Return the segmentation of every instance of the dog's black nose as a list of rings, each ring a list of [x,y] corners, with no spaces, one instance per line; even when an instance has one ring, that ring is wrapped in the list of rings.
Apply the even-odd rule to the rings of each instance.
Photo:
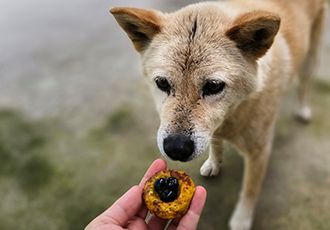
[[[194,143],[190,138],[188,135],[178,134],[180,135],[171,135],[164,139],[164,150],[167,155],[172,159],[174,160],[178,160],[183,162],[188,160],[189,157],[193,154],[194,150]]]

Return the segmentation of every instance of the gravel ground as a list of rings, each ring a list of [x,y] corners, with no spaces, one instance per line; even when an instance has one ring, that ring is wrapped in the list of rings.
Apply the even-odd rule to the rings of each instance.
[[[159,121],[147,88],[140,74],[139,57],[128,39],[108,11],[113,6],[131,6],[156,9],[164,11],[172,11],[195,1],[151,0],[134,1],[100,0],[43,1],[39,0],[21,1],[15,0],[7,1],[1,0],[0,6],[3,11],[0,15],[0,182],[0,210],[5,211],[0,217],[0,229],[42,229],[46,225],[51,229],[80,229],[94,217],[108,206],[128,188],[136,183],[152,161],[159,156],[156,144],[156,132]],[[330,182],[330,120],[330,17],[321,52],[321,63],[312,85],[310,98],[315,120],[307,127],[292,121],[292,109],[296,101],[294,89],[290,90],[283,101],[277,126],[272,158],[256,214],[254,230],[277,229],[330,230],[329,198]],[[224,166],[219,177],[208,179],[199,176],[199,168],[207,155],[187,164],[168,162],[170,167],[186,171],[196,183],[205,186],[208,191],[208,200],[198,229],[226,229],[228,219],[237,198],[242,176],[242,161],[235,151],[228,146]]]

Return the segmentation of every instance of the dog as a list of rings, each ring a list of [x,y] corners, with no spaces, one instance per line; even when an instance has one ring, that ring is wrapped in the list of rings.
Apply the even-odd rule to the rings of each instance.
[[[271,152],[275,122],[281,97],[292,83],[297,75],[299,80],[298,89],[298,105],[296,111],[297,118],[306,123],[311,120],[312,114],[307,102],[307,89],[316,63],[326,16],[328,11],[327,0],[235,0],[226,2],[207,2],[190,5],[174,13],[166,14],[157,11],[126,7],[112,7],[110,11],[131,40],[136,50],[140,53],[142,74],[150,86],[161,121],[157,136],[158,147],[163,155],[171,159],[186,162],[198,157],[210,146],[209,156],[199,171],[204,176],[217,176],[222,163],[223,141],[227,141],[238,150],[244,159],[244,175],[242,189],[234,211],[230,219],[229,224],[231,230],[249,230],[252,224],[254,211]]]

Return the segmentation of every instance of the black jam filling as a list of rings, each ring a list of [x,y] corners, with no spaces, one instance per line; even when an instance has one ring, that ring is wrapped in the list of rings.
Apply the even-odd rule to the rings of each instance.
[[[160,178],[155,181],[154,186],[155,190],[160,194],[160,199],[164,202],[171,202],[175,200],[177,198],[178,194],[178,188],[179,184],[177,179],[173,177],[171,177],[164,179],[165,178]]]

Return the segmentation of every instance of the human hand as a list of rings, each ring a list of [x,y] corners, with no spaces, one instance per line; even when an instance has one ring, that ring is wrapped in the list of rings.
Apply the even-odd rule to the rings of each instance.
[[[123,229],[138,230],[163,230],[169,222],[154,215],[151,215],[148,221],[145,220],[147,216],[148,210],[143,201],[142,200],[142,194],[144,185],[147,180],[158,171],[166,170],[167,166],[165,161],[161,159],[157,159],[149,168],[138,186],[134,186],[121,197],[108,209],[92,221],[84,230],[119,230]],[[206,198],[206,190],[201,186],[197,186],[196,190],[189,209],[185,215],[181,217],[173,219],[167,229],[170,230],[177,230],[181,229],[190,230],[196,230],[198,223]]]

